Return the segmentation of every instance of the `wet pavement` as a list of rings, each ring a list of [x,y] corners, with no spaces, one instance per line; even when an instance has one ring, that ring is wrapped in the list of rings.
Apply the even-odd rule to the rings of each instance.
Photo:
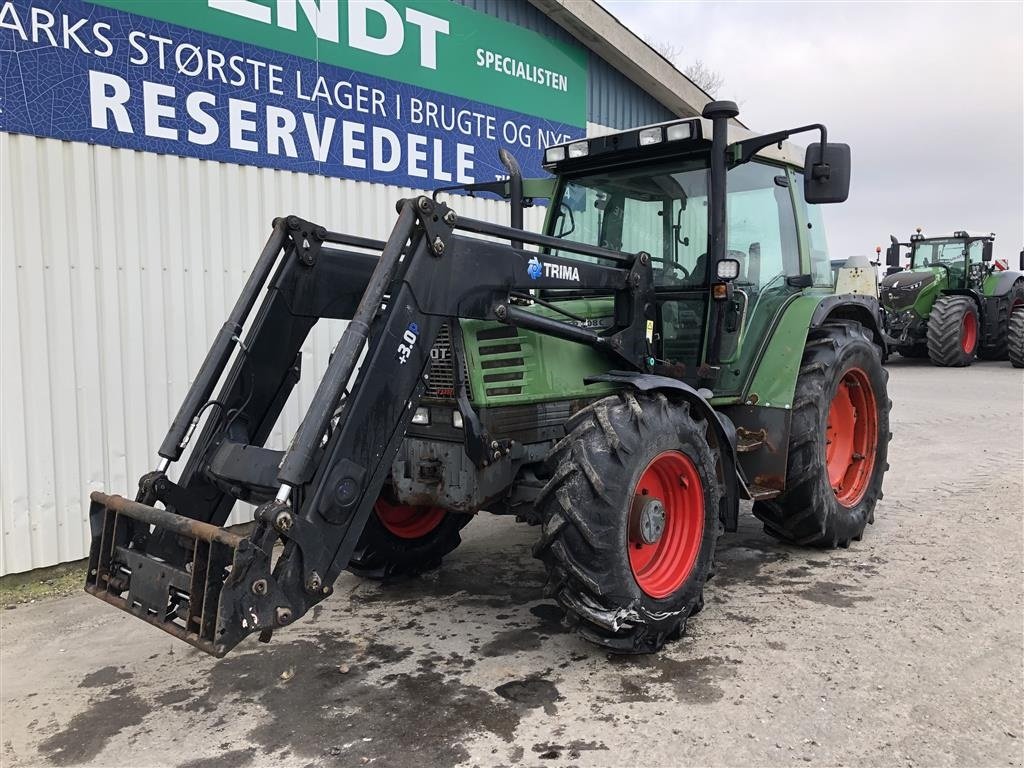
[[[1024,597],[1022,375],[1002,362],[953,371],[899,360],[891,366],[894,434],[884,498],[863,541],[833,552],[781,546],[744,510],[740,532],[723,536],[705,610],[689,624],[687,635],[655,656],[613,659],[563,628],[558,609],[543,597],[544,567],[529,555],[536,529],[484,515],[464,529],[464,543],[437,572],[388,588],[344,575],[333,597],[264,646],[251,639],[219,662],[81,593],[2,611],[2,765],[173,766],[177,768],[242,768],[246,766],[590,765],[1021,765],[1024,740]]]

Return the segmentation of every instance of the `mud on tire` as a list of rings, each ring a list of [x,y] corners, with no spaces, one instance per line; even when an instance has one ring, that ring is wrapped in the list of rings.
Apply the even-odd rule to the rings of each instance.
[[[552,476],[536,502],[543,526],[533,554],[544,562],[549,577],[547,593],[556,599],[582,636],[617,653],[655,652],[668,640],[680,636],[687,619],[703,607],[703,588],[711,571],[717,540],[723,529],[719,513],[721,489],[716,472],[716,454],[708,443],[706,422],[695,414],[685,401],[677,402],[660,393],[644,394],[625,391],[590,404],[566,423],[567,435],[552,450],[547,460]],[[629,523],[639,479],[667,453],[685,464],[702,486],[697,491],[704,508],[688,507],[702,526],[691,542],[692,564],[681,584],[662,597],[653,597],[640,587],[631,565]]]
[[[891,406],[886,387],[888,373],[881,365],[880,351],[867,330],[859,323],[847,321],[810,330],[802,361],[793,404],[785,491],[775,499],[754,503],[753,512],[764,524],[766,532],[780,539],[802,545],[825,547],[848,546],[851,539],[860,540],[867,523],[874,523],[874,509],[882,494],[882,480],[888,467],[887,450],[890,437],[889,416]],[[870,476],[861,478],[860,498],[852,498],[842,503],[830,480],[826,442],[832,405],[840,387],[868,383],[873,393],[876,442],[873,456],[861,460],[871,461]]]
[[[375,510],[370,515],[358,541],[348,566],[349,571],[360,577],[385,581],[415,575],[439,567],[443,557],[455,549],[461,542],[460,530],[472,519],[472,515],[447,511],[435,526],[422,535],[411,537],[398,535],[385,525]],[[381,498],[390,503],[389,492],[386,487]]]
[[[977,307],[972,298],[956,295],[943,295],[936,299],[928,320],[927,331],[927,341],[928,355],[934,365],[945,367],[957,367],[970,366],[978,350],[980,338],[980,322]]]

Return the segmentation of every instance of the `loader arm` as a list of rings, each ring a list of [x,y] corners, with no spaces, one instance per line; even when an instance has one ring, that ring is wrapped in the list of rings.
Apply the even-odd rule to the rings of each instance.
[[[347,563],[384,484],[401,441],[427,385],[431,349],[442,326],[462,318],[497,321],[589,345],[608,354],[610,367],[650,371],[649,326],[654,317],[653,277],[649,254],[626,254],[459,217],[446,205],[422,197],[399,202],[399,219],[386,244],[331,232],[295,217],[276,220],[274,231],[224,327],[219,333],[161,447],[158,468],[141,479],[135,501],[94,492],[90,516],[92,536],[86,591],[220,657],[251,633],[268,641],[273,630],[294,621],[327,595]],[[271,451],[263,446],[301,373],[299,348],[320,318],[349,320],[288,451]],[[598,332],[534,314],[511,302],[511,295],[535,289],[579,289],[615,297],[613,326]],[[247,538],[222,528],[237,499],[257,503],[254,528]],[[205,413],[207,420],[176,483],[167,476],[169,466],[180,458]],[[243,341],[240,336],[265,286],[266,293]],[[218,381],[223,382],[216,399],[210,399]],[[498,243],[463,233],[505,240]],[[350,249],[379,250],[379,256]],[[589,262],[560,254],[589,256]]]

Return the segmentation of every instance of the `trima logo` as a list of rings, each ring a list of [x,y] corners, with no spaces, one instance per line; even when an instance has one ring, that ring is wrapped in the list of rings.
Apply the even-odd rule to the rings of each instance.
[[[537,257],[533,257],[528,261],[527,272],[529,277],[534,280],[538,279],[542,276],[550,278],[579,282],[580,279],[577,267],[566,265],[545,263],[540,261]]]

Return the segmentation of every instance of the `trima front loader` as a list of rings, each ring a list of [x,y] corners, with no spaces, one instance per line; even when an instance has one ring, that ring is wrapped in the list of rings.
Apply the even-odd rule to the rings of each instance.
[[[87,591],[219,657],[253,632],[265,640],[328,596],[343,570],[378,579],[412,574],[435,565],[460,542],[459,530],[479,511],[513,515],[539,527],[535,552],[549,571],[549,592],[586,637],[617,652],[655,651],[700,609],[720,532],[736,530],[739,500],[747,498],[771,535],[812,546],[846,546],[871,523],[886,466],[889,403],[873,297],[835,296],[816,203],[843,201],[849,185],[849,149],[826,141],[824,127],[815,125],[758,137],[729,127],[736,105],[716,101],[699,117],[547,148],[544,161],[554,177],[545,234],[461,218],[446,204],[427,197],[399,201],[397,224],[386,244],[336,233],[293,217],[281,218],[159,450],[158,468],[143,477],[135,501],[95,492]],[[350,320],[287,451],[262,447],[301,372],[299,349],[311,328],[321,317]],[[257,504],[254,530],[244,537],[222,527],[237,499]],[[525,187],[514,167],[509,183],[470,188],[500,190],[510,196],[514,222],[520,222]],[[784,139],[810,129],[822,134],[801,163]],[[167,474],[207,415],[177,481]]]
[[[1019,265],[1021,271],[998,269],[992,257],[995,234],[975,234],[965,231],[954,231],[952,236],[924,237],[919,228],[908,243],[900,243],[894,235],[886,254],[889,272],[880,283],[879,291],[890,348],[905,357],[930,359],[937,366],[969,366],[975,358],[1003,360],[1008,358],[1011,333],[1011,317],[1015,309],[1024,309],[1024,253]],[[900,269],[900,248],[910,248],[909,266],[905,271]]]

